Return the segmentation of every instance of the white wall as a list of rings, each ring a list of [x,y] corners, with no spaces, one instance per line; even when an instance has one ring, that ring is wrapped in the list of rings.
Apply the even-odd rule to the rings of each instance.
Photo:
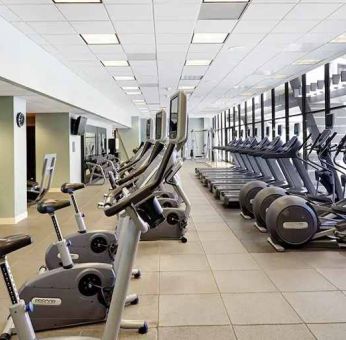
[[[123,161],[127,159],[127,156],[130,157],[133,155],[133,149],[138,147],[139,143],[140,145],[141,131],[140,126],[141,126],[139,117],[132,117],[131,121],[132,125],[132,127],[128,129],[122,129],[118,130],[119,137],[121,138],[121,142],[119,139],[119,147],[121,160]],[[125,147],[126,151],[124,149]]]
[[[81,182],[81,136],[74,135],[70,135],[70,182]]]
[[[188,138],[187,143],[185,148],[186,152],[186,157],[190,159],[190,153],[192,148],[194,148],[194,152],[195,156],[200,156],[203,150],[204,138],[204,134],[202,133],[196,133],[192,134],[191,131],[194,130],[203,130],[204,128],[204,119],[202,118],[189,118],[188,130]]]
[[[64,102],[87,111],[109,119],[125,126],[130,126],[131,122],[130,118],[132,113],[136,112],[135,108],[123,92],[115,87],[115,91],[116,101],[109,98],[85,81],[79,77],[66,66],[59,61],[24,35],[24,34],[0,17],[0,30],[1,34],[0,47],[0,77],[20,85]]]

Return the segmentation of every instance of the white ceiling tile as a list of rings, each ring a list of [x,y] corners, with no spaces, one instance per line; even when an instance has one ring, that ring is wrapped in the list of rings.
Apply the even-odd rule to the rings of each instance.
[[[0,1],[4,4],[50,4],[53,2],[50,0],[2,0]]]
[[[43,34],[74,34],[75,32],[71,25],[68,22],[64,21],[52,21],[48,22],[30,22],[30,26],[38,33]]]
[[[104,0],[102,1],[106,4],[141,4],[139,3],[147,4],[151,4],[152,2],[152,0]]]
[[[119,45],[89,45],[90,50],[94,52],[96,54],[100,53],[107,54],[113,54],[123,53],[123,50],[121,46]]]
[[[254,34],[263,33],[267,33],[271,31],[275,26],[278,22],[277,20],[256,21],[255,20],[251,21],[250,21],[240,20],[240,21],[234,29],[232,33],[238,34],[241,33],[256,33]]]
[[[195,34],[196,33],[221,33],[226,32],[228,33],[233,29],[237,22],[237,20],[198,20],[194,29]]]
[[[12,11],[5,6],[1,5],[0,6],[0,16],[6,20],[10,22],[16,21],[20,21],[21,19]]]
[[[340,7],[335,12],[328,17],[328,19],[333,20],[345,20],[346,18],[346,5],[344,5]]]
[[[250,33],[252,34],[246,33],[231,33],[224,45],[226,46],[224,47],[244,46],[253,46],[257,44],[264,38],[266,34],[264,33]]]
[[[157,48],[158,56],[161,52],[162,54],[167,53],[173,53],[186,54],[187,51],[189,47],[189,44],[157,44]]]
[[[156,34],[164,34],[168,33],[173,34],[190,33],[192,34],[195,22],[191,20],[189,21],[185,21],[179,20],[179,24],[178,25],[176,20],[168,20],[164,21],[156,20],[155,22],[155,26]]]
[[[311,20],[318,19],[323,20],[335,11],[341,5],[337,3],[331,3],[301,3],[296,5],[292,10],[286,17],[287,20]]]
[[[307,32],[313,28],[313,27],[319,23],[319,20],[281,20],[283,21],[279,22],[277,26],[275,26],[272,32],[279,33],[294,33],[299,32],[303,33]]]
[[[134,33],[141,34],[154,34],[154,26],[153,21],[114,21],[114,24],[117,32],[123,34],[136,34]]]
[[[64,35],[43,35],[43,38],[48,42],[54,45],[84,45],[85,43],[82,39],[78,34],[70,35],[62,34]]]
[[[114,33],[114,28],[110,20],[107,20],[103,21],[71,21],[71,24],[76,31],[81,34],[86,34],[90,33],[95,34],[107,34]]]
[[[130,54],[135,53],[148,53],[152,54],[156,53],[155,45],[147,44],[122,44],[123,47],[126,53]]]
[[[118,75],[122,76],[129,75],[133,75],[133,74],[132,70],[130,66],[126,66],[122,67],[108,67],[106,68],[108,72],[112,75]]]
[[[126,60],[127,58],[126,54],[121,50],[122,51],[110,52],[106,53],[103,51],[97,52],[99,51],[93,51],[93,52],[97,57],[100,60]]]
[[[312,29],[310,33],[327,33],[332,32],[338,34],[344,33],[346,30],[346,20],[324,20],[319,24]]]
[[[11,10],[24,21],[63,21],[64,18],[57,8],[53,4],[47,5],[28,5],[22,4],[20,5],[10,5],[7,7]]]
[[[274,3],[266,4],[253,4],[251,3],[246,9],[242,16],[241,20],[256,20],[254,21],[263,20],[280,20],[296,5],[293,3],[282,3],[278,4]]]
[[[185,75],[203,75],[206,71],[208,68],[208,66],[184,66],[184,68],[182,74]]]
[[[26,34],[28,38],[29,38],[37,44],[41,45],[42,44],[46,44],[47,42],[42,36],[36,33],[28,33],[30,34]]]
[[[109,14],[112,20],[117,21],[152,21],[153,19],[152,7],[151,4],[129,4],[127,5],[121,4],[117,5],[106,5]]]
[[[224,44],[191,44],[189,48],[189,53],[207,53],[216,54],[220,50],[223,45]]]
[[[25,34],[34,33],[36,33],[34,29],[31,26],[24,22],[12,22],[13,25],[18,29]]]
[[[159,4],[154,4],[155,16],[155,21],[159,21],[172,20],[176,21],[185,20],[194,21],[197,19],[199,12],[200,4],[196,3],[197,4],[184,4],[182,9],[181,5],[170,1],[165,3]]]
[[[57,6],[66,18],[66,19],[71,21],[88,20],[92,21],[101,20],[108,20],[109,18],[104,6],[101,4],[62,4]]]
[[[143,44],[147,45],[148,44],[154,46],[155,44],[155,38],[154,34],[119,34],[118,36],[121,43],[124,44],[128,45],[135,44]]]
[[[168,45],[177,44],[187,44],[191,42],[191,38],[192,38],[191,34],[157,34],[156,39],[157,43],[160,44],[170,44]]]

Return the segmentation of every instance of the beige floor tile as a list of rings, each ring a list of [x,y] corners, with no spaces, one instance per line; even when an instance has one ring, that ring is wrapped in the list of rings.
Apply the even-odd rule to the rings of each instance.
[[[346,256],[345,252],[341,251],[330,251],[322,250],[324,251],[304,252],[297,252],[296,257],[307,263],[311,266],[318,269],[321,268],[341,268],[346,269]]]
[[[185,254],[204,254],[204,251],[202,246],[200,242],[196,242],[188,240],[188,242],[186,243],[177,242],[173,241],[161,241],[160,246],[160,254],[163,255]]]
[[[200,242],[200,240],[198,236],[197,231],[193,230],[188,230],[185,235],[186,239],[187,237],[188,242]]]
[[[211,223],[216,222],[220,223],[224,222],[222,218],[219,214],[212,214],[210,215],[206,215],[200,216],[200,215],[192,217],[195,224],[197,224],[200,222],[209,222]]]
[[[158,254],[146,255],[139,255],[139,253],[136,257],[135,261],[134,268],[137,268],[144,272],[160,271],[159,270],[159,260],[160,256]]]
[[[154,295],[159,294],[159,272],[141,272],[141,277],[138,279],[131,279],[129,290],[129,294],[133,294],[135,293],[141,295]]]
[[[332,324],[308,324],[308,326],[312,332],[318,340],[345,340],[346,336],[345,337],[346,331],[346,323],[340,323],[334,324],[330,323]]]
[[[252,255],[255,260],[263,269],[268,270],[292,269],[299,269],[310,268],[312,267],[301,259],[297,257],[296,253],[257,253]]]
[[[219,293],[213,276],[211,271],[195,271],[191,272],[185,271],[187,272],[160,272],[160,294],[194,294],[215,293]]]
[[[159,305],[159,326],[182,326],[215,325],[226,325],[230,323],[220,295],[216,294],[204,294],[200,295],[161,295]]]
[[[124,310],[123,319],[142,320],[146,320],[149,324],[149,326],[155,327],[158,322],[158,305],[159,295],[139,295],[139,305],[127,306]]]
[[[247,252],[245,248],[240,241],[236,240],[222,240],[214,241],[204,240],[203,242],[202,240],[202,245],[206,254],[226,254],[241,253],[245,253]]]
[[[210,268],[206,256],[202,254],[192,254],[182,255],[160,255],[160,271],[197,271],[210,270]]]
[[[346,290],[346,271],[345,269],[335,268],[321,268],[317,270],[329,281],[339,289],[342,290]]]
[[[223,222],[199,222],[195,224],[196,230],[200,232],[211,231],[215,232],[226,231],[230,230],[230,228]]]
[[[137,255],[137,256],[144,255],[155,255],[159,254],[160,242],[161,241],[141,241],[138,246]]]
[[[159,327],[159,339],[162,340],[208,340],[212,339],[223,340],[236,340],[233,330],[230,326],[201,326],[195,327],[192,326],[188,327]]]
[[[230,242],[235,241],[239,241],[230,229],[227,231],[198,231],[198,233],[199,237],[202,242],[207,241],[224,241],[229,240]]]
[[[291,305],[306,323],[323,323],[342,322],[346,322],[346,296],[341,292],[337,291],[335,292],[310,292],[284,293],[285,297]]]
[[[268,278],[262,271],[214,271],[214,275],[218,286],[221,293],[229,293],[252,292],[272,292],[277,291],[276,287],[273,284]]]
[[[336,290],[336,287],[329,282],[320,274],[314,269],[294,269],[286,270],[281,270],[267,271],[267,273],[270,278],[278,288],[281,291],[315,291]]]
[[[239,294],[222,294],[230,319],[233,325],[265,324],[285,324],[300,323],[301,320],[292,308],[282,296],[280,293],[241,293]]]
[[[256,270],[260,268],[249,254],[208,254],[207,256],[211,267],[213,271],[224,270]]]
[[[262,325],[240,326],[236,326],[234,327],[236,335],[238,340],[302,340],[311,340],[315,339],[314,337],[306,326],[301,324],[302,325]]]

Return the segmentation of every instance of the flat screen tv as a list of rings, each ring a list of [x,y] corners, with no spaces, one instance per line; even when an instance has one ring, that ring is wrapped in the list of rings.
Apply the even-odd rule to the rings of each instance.
[[[295,123],[294,126],[294,135],[298,136],[300,132],[300,124],[299,123]]]
[[[278,135],[281,136],[282,136],[282,125],[278,125]]]
[[[72,120],[71,123],[71,134],[74,135],[84,135],[85,133],[87,121],[87,118],[80,116],[75,120]]]

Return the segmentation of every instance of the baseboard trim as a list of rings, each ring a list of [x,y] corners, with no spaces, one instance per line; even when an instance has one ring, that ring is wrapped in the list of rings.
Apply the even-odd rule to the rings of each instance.
[[[2,218],[0,218],[0,225],[12,224],[16,224],[25,219],[28,217],[28,213],[27,211],[14,217]]]

